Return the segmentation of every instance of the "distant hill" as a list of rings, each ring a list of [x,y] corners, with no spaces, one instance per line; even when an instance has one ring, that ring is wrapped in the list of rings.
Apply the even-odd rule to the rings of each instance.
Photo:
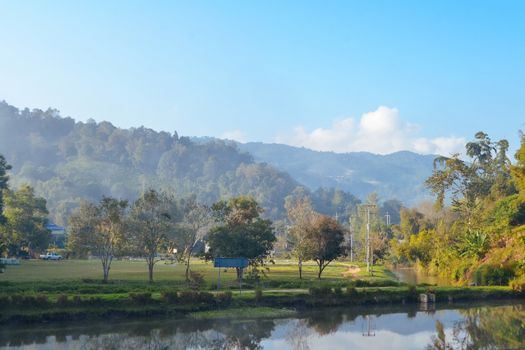
[[[57,110],[19,109],[0,101],[0,152],[13,167],[10,183],[14,188],[25,182],[34,187],[38,195],[45,197],[53,219],[59,224],[65,224],[70,211],[77,207],[81,198],[97,202],[104,195],[131,200],[136,199],[144,188],[170,189],[180,196],[195,195],[198,200],[209,203],[236,195],[252,195],[266,210],[266,216],[273,218],[283,217],[284,212],[284,198],[300,185],[286,173],[266,164],[256,163],[251,155],[240,151],[235,144],[218,140],[210,140],[204,143],[193,142],[187,137],[179,137],[177,133],[159,132],[144,127],[127,129],[118,128],[107,122],[77,122],[71,118],[61,118]]]
[[[257,142],[243,143],[237,144],[240,150],[250,153],[256,162],[265,162],[277,168],[290,174],[294,179],[312,189],[320,187],[333,187],[348,191],[362,199],[372,192],[377,192],[382,200],[393,198],[401,200],[405,205],[413,205],[423,200],[430,199],[430,194],[424,186],[424,181],[432,174],[434,155],[420,155],[412,152],[404,151],[394,153],[387,155],[379,155],[366,152],[357,152],[340,154],[331,152],[322,152],[280,144],[269,144]]]
[[[287,196],[302,192],[311,197],[315,209],[325,214],[338,216],[345,221],[358,203],[374,190],[382,201],[397,198],[408,204],[416,203],[427,195],[422,183],[431,173],[433,156],[423,156],[408,152],[400,152],[385,156],[362,153],[336,154],[274,144],[253,143],[241,144],[209,137],[199,138],[179,137],[177,133],[159,132],[143,127],[126,129],[118,128],[108,122],[78,122],[71,118],[62,118],[57,110],[19,109],[0,101],[0,152],[13,167],[10,183],[14,188],[25,182],[35,188],[37,194],[46,198],[52,218],[57,224],[65,225],[70,211],[77,207],[81,199],[97,201],[105,195],[134,201],[145,188],[168,189],[181,196],[195,195],[200,202],[213,203],[219,199],[240,195],[251,195],[266,209],[265,215],[273,219],[283,218],[285,214],[284,204]],[[385,203],[392,215],[400,205],[396,202]]]

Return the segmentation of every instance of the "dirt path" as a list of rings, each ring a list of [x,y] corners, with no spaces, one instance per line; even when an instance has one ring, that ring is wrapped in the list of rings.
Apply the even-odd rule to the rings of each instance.
[[[345,277],[349,277],[349,276],[354,278],[358,277],[359,272],[360,274],[361,269],[359,266],[353,265],[348,265],[348,270],[343,273],[344,278]]]

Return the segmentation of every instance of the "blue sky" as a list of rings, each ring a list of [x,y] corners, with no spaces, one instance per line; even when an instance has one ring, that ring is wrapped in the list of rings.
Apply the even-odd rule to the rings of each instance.
[[[42,108],[53,107],[77,119],[108,120],[121,127],[144,125],[158,130],[177,131],[183,135],[230,137],[250,141],[281,142],[323,150],[346,151],[365,150],[381,153],[409,148],[422,153],[455,151],[478,130],[485,130],[495,139],[508,138],[514,150],[518,145],[518,129],[525,129],[525,1],[244,1],[0,1],[0,98],[19,107]]]

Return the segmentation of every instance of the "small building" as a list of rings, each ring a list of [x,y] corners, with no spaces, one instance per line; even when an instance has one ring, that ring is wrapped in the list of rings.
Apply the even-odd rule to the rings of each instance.
[[[51,230],[52,244],[55,246],[62,249],[65,248],[66,238],[66,231],[64,227],[57,225],[50,221],[45,226],[50,232]]]

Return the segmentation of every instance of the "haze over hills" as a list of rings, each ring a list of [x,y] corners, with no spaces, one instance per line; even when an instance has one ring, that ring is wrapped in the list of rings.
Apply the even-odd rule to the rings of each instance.
[[[133,200],[147,187],[172,190],[180,196],[194,195],[202,202],[211,203],[220,199],[242,194],[251,195],[266,209],[266,216],[280,219],[285,215],[284,206],[285,198],[304,185],[317,210],[330,215],[348,213],[362,199],[375,190],[382,200],[396,198],[407,204],[412,204],[426,197],[423,182],[431,172],[433,156],[423,156],[408,152],[400,152],[384,156],[367,153],[338,154],[327,152],[319,152],[284,145],[255,143],[240,144],[213,138],[199,138],[179,137],[177,133],[159,132],[144,127],[121,129],[108,122],[77,122],[71,118],[62,118],[57,110],[19,109],[0,101],[0,151],[12,166],[11,182],[15,187],[27,183],[35,188],[37,194],[47,199],[52,218],[59,224],[65,223],[67,216],[83,199],[98,201],[104,195]]]
[[[64,224],[71,210],[79,205],[80,200],[98,201],[105,195],[134,201],[145,188],[168,189],[180,196],[195,195],[200,202],[210,203],[233,196],[252,195],[266,210],[266,215],[273,218],[282,217],[284,210],[284,198],[300,185],[286,173],[265,164],[256,163],[251,155],[239,151],[235,145],[218,140],[202,144],[193,142],[187,137],[179,137],[177,133],[159,132],[142,127],[127,129],[118,128],[107,122],[76,122],[71,118],[61,118],[57,110],[21,110],[0,101],[0,152],[13,167],[10,173],[10,182],[14,188],[26,182],[34,188],[37,194],[47,199],[52,218],[59,224]]]
[[[424,185],[424,181],[430,176],[432,172],[435,155],[422,155],[407,151],[403,151],[385,155],[381,155],[364,152],[340,153],[315,151],[308,149],[279,144],[267,144],[259,142],[238,143],[240,149],[251,154],[257,162],[265,162],[274,166],[279,169],[288,173],[299,182],[313,189],[320,187],[333,187],[348,191],[362,199],[372,192],[377,192],[382,199],[398,198],[406,205],[413,205],[423,200],[430,199],[430,194]]]

